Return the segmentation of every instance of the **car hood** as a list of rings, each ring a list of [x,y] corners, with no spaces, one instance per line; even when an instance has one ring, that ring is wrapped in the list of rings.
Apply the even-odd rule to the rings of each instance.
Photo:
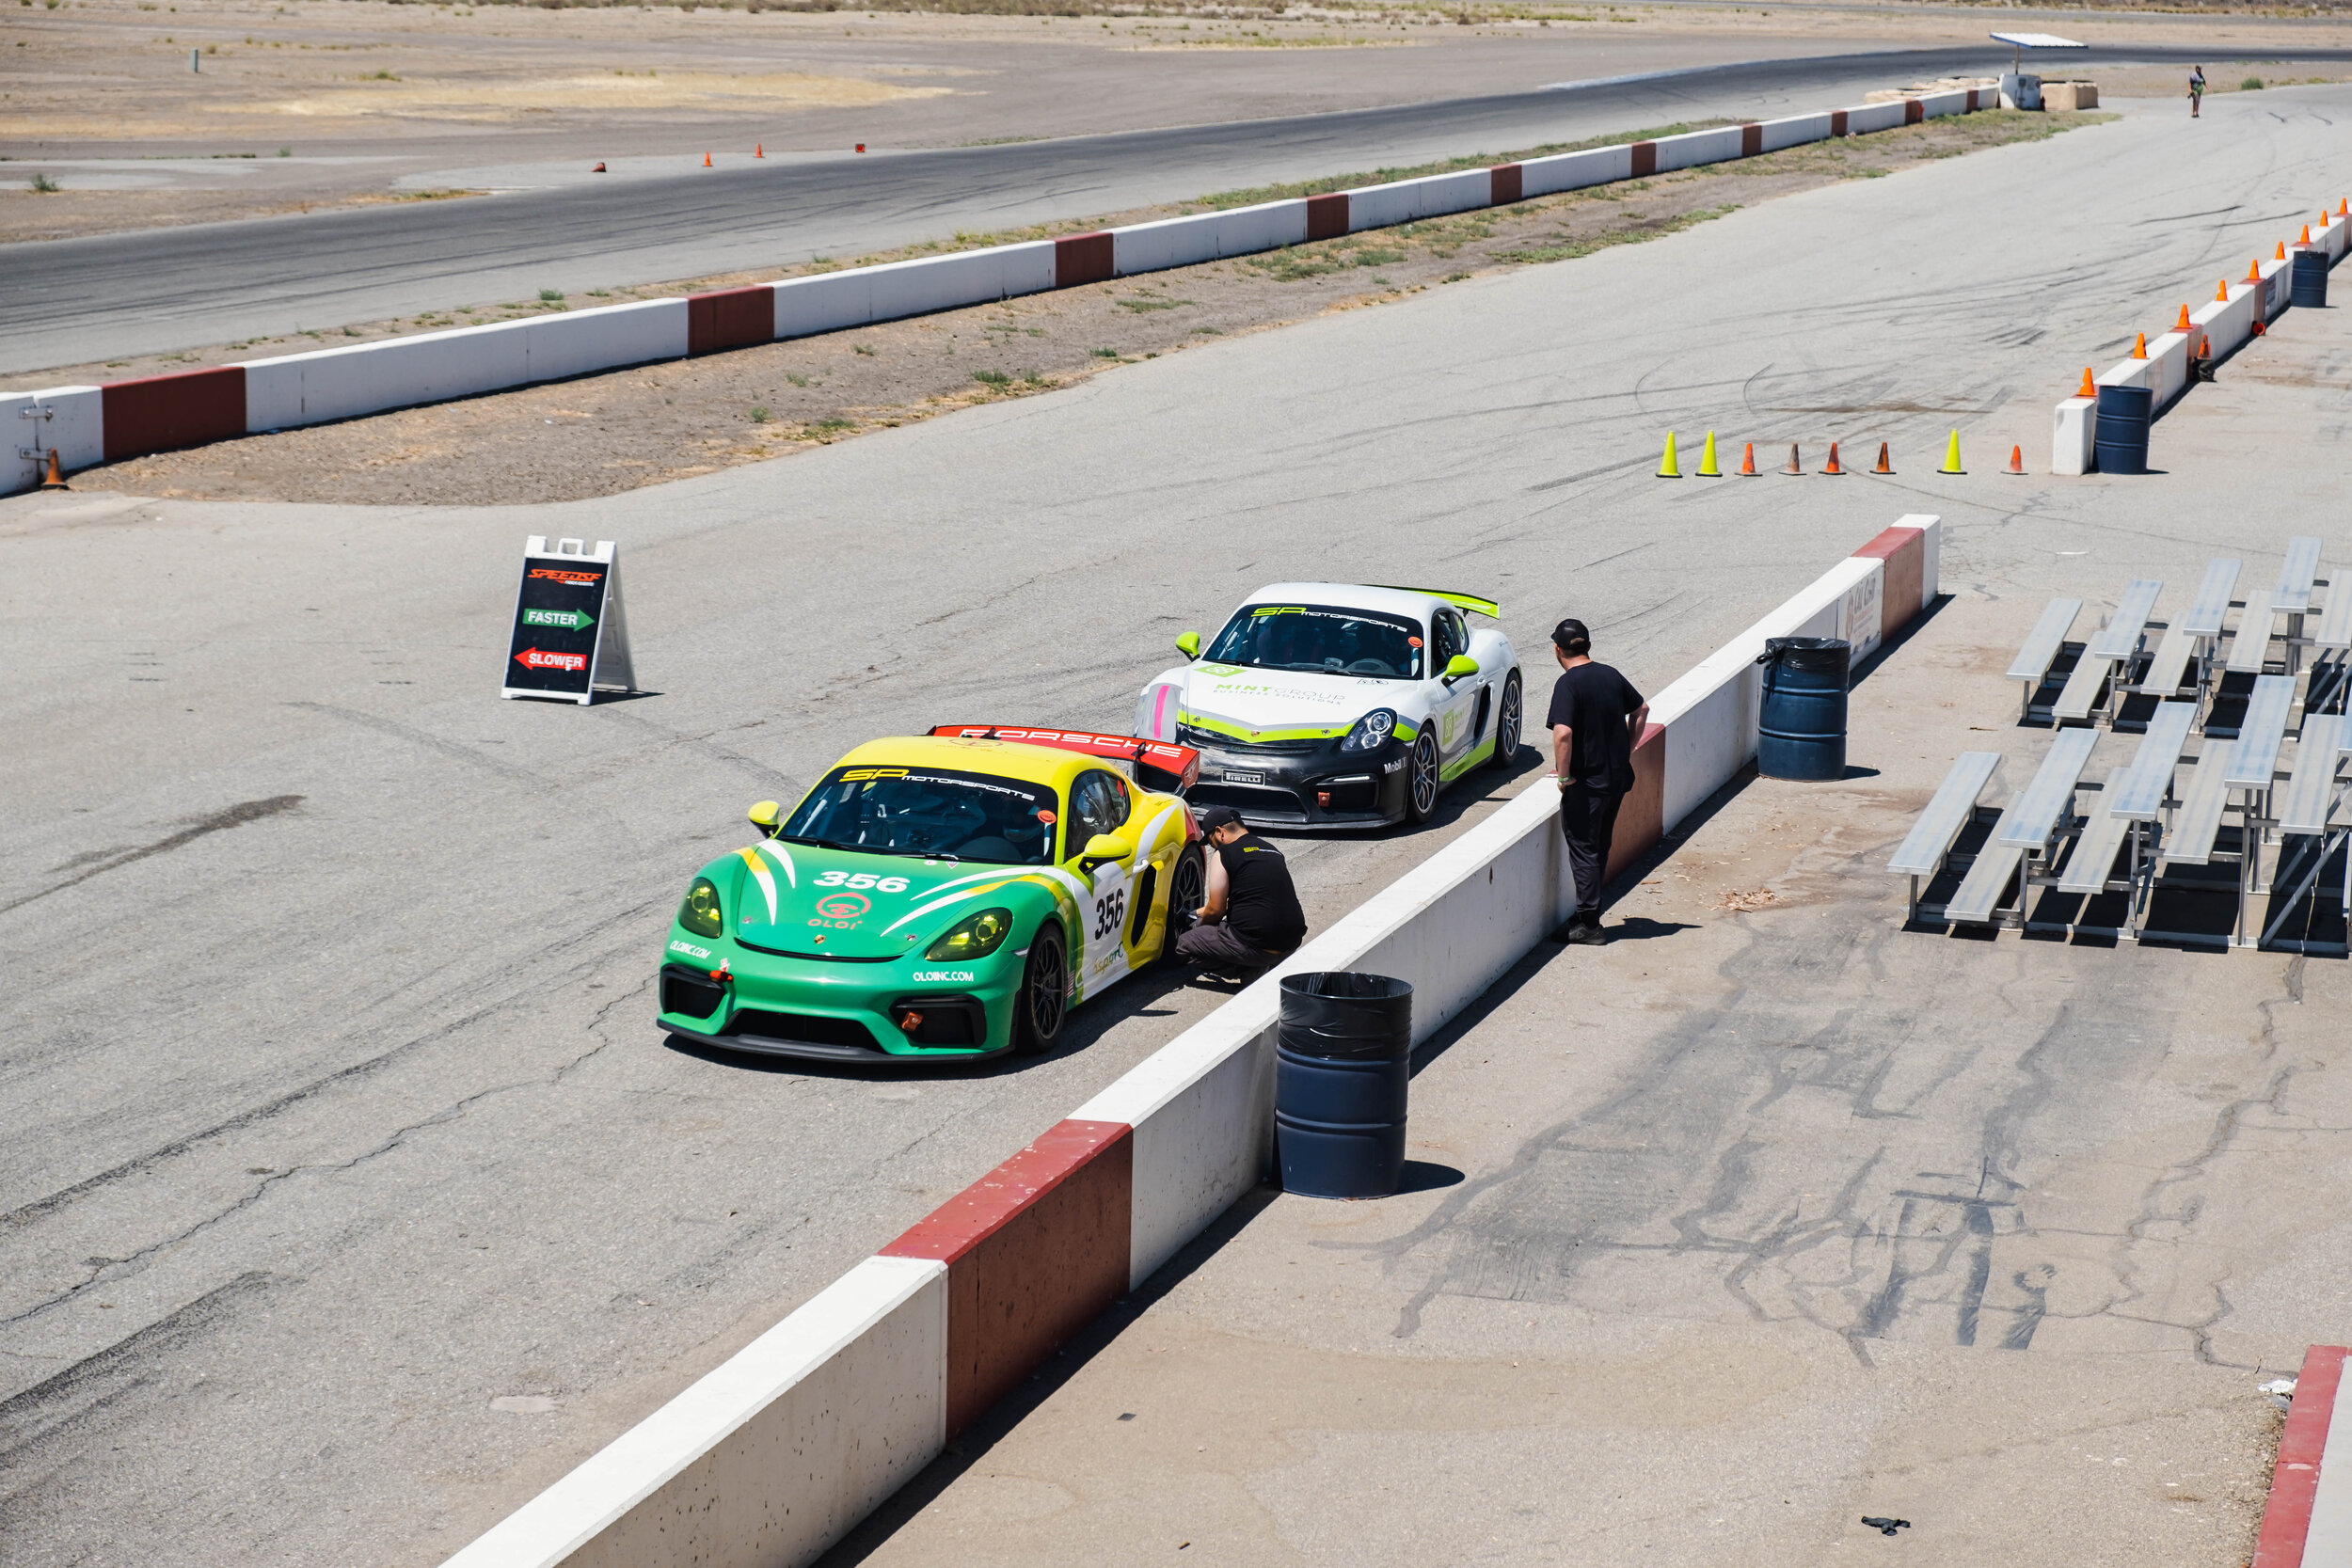
[[[1071,874],[1055,867],[999,866],[830,849],[769,840],[734,853],[735,893],[726,911],[732,935],[755,947],[848,959],[895,958],[918,951],[965,914],[994,905],[1032,911],[1070,895]],[[723,887],[718,873],[729,863],[723,860],[708,874]]]
[[[1408,700],[1415,683],[1358,677],[1304,675],[1221,665],[1196,665],[1183,674],[1184,721],[1246,741],[1343,736],[1366,713],[1382,706],[1398,708]]]

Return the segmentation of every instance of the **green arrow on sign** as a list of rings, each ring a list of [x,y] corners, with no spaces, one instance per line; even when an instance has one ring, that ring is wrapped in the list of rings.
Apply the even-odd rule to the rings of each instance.
[[[568,629],[584,629],[594,624],[594,618],[583,610],[526,609],[523,613],[524,624],[529,626],[559,627]]]

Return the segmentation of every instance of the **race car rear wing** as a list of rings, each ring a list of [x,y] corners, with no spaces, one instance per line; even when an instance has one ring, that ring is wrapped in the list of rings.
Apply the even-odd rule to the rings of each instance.
[[[1500,619],[1500,605],[1492,600],[1457,592],[1408,587],[1402,585],[1376,585],[1399,592],[1423,594],[1451,603],[1463,610],[1493,619]]]
[[[1128,761],[1134,766],[1136,782],[1149,789],[1185,794],[1198,780],[1200,759],[1197,750],[1167,742],[1088,732],[989,725],[942,725],[929,733],[939,737],[993,739],[1068,750],[1100,757]]]

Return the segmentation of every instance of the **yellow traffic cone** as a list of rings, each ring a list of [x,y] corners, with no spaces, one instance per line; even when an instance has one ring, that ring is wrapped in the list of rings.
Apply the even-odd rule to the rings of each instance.
[[[1666,436],[1661,466],[1656,477],[1682,478],[1678,466],[1675,433],[1670,430]]]
[[[1962,474],[1965,472],[1962,465],[1958,434],[1955,427],[1950,433],[1947,442],[1947,450],[1944,463],[1939,471],[1947,474]]]
[[[1696,471],[1699,477],[1722,477],[1717,459],[1715,435],[1711,430],[1706,434],[1701,462]]]

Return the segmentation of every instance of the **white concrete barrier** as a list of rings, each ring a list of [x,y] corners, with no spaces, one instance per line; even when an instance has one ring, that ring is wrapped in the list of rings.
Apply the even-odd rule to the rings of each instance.
[[[103,462],[103,389],[94,386],[65,386],[21,393],[0,394],[0,436],[9,443],[0,474],[9,478],[0,494],[36,487],[45,479],[48,451],[56,451],[62,473],[68,473]]]
[[[1633,157],[1630,143],[1527,160],[1521,164],[1522,198],[1563,192],[1630,179]]]
[[[776,337],[781,340],[812,335],[869,324],[875,320],[872,279],[875,268],[859,268],[785,279],[775,284]]]
[[[688,304],[683,298],[667,298],[564,312],[533,318],[524,325],[526,370],[530,382],[549,382],[605,370],[686,356],[688,351]]]
[[[1053,287],[1054,245],[1050,240],[886,263],[864,270],[871,279],[872,321],[884,321],[1046,291]]]
[[[1769,152],[1828,139],[1832,134],[1832,119],[1828,112],[1817,114],[1790,117],[1761,122],[1762,150]]]
[[[1229,210],[1217,215],[1218,254],[1223,258],[1252,254],[1304,243],[1308,232],[1308,202],[1302,198],[1293,198]]]
[[[1967,113],[1970,95],[1966,89],[1921,95],[1925,118],[1931,119]]]
[[[2052,444],[2052,472],[2060,475],[2077,476],[2094,471],[2096,406],[2095,399],[2076,397],[2060,401],[2055,407]]]
[[[1349,190],[1349,229],[1351,232],[1408,223],[1423,218],[1491,206],[1492,177],[1488,167],[1483,167]]]
[[[517,321],[404,337],[246,362],[247,429],[261,431],[316,423],[424,404],[446,401],[524,385],[529,381],[528,321]]]
[[[1208,213],[1114,229],[1114,276],[1125,276],[1196,264],[1221,258],[1220,234],[1227,214]]]
[[[1735,125],[1660,138],[1656,143],[1658,172],[1666,172],[1739,159],[1741,155],[1742,127]]]
[[[1867,134],[1901,127],[1906,121],[1908,110],[1905,100],[1889,103],[1861,105],[1845,111],[1847,118],[1847,132],[1851,135]]]

